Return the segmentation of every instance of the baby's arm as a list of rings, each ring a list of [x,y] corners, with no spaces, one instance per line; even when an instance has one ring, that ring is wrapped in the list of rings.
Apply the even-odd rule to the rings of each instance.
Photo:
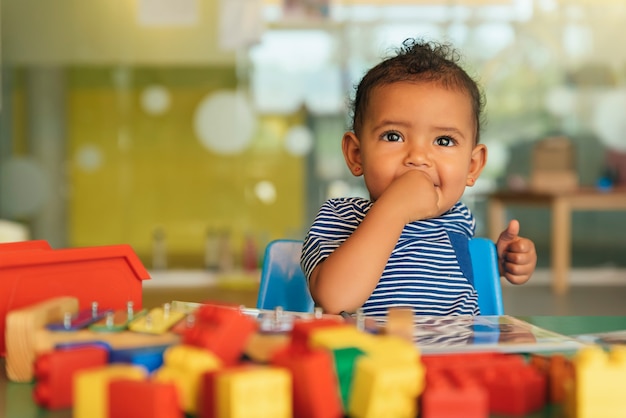
[[[536,251],[534,243],[529,239],[518,236],[520,227],[518,220],[511,220],[506,230],[501,233],[496,244],[499,262],[500,274],[513,284],[523,284],[529,280],[536,267],[537,257]]]
[[[311,294],[316,303],[329,313],[338,313],[342,311],[352,312],[363,305],[373,292],[383,272],[389,258],[406,224],[416,219],[430,217],[432,213],[436,213],[438,198],[431,179],[424,174],[415,171],[404,175],[395,180],[372,206],[362,222],[347,240],[313,270],[309,279]]]

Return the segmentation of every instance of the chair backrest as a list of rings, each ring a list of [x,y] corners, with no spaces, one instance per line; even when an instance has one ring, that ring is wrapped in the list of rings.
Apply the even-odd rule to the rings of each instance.
[[[265,252],[257,301],[257,309],[273,309],[280,306],[286,311],[303,312],[313,312],[314,303],[309,292],[306,279],[300,265],[300,258],[302,250],[302,241],[297,240],[279,239],[270,242],[267,246]]]
[[[469,248],[474,278],[474,285],[479,295],[478,299],[481,315],[503,315],[504,311],[496,247],[493,241],[487,238],[475,237],[469,240]]]
[[[314,303],[309,292],[306,280],[300,266],[300,257],[302,249],[302,241],[296,240],[279,239],[271,242],[266,246],[257,301],[257,309],[273,309],[279,306],[288,311],[301,312],[313,312]],[[490,239],[477,237],[470,239],[469,248],[474,276],[475,287],[479,295],[479,305],[482,315],[504,315],[502,295],[495,244]]]

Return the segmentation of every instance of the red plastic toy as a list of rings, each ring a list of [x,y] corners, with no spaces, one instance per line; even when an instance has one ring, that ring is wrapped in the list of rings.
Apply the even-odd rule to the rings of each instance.
[[[157,382],[146,380],[139,380],[120,379],[109,382],[109,418],[182,418],[184,414],[180,404],[175,384],[171,383]]]
[[[106,348],[94,345],[58,350],[44,354],[38,357],[35,363],[35,375],[36,383],[33,393],[34,400],[39,405],[48,409],[56,409],[69,408],[73,405],[72,380],[77,371],[92,367],[103,366],[108,362],[108,352]]]
[[[305,351],[298,349],[294,350],[289,346],[273,353],[271,364],[288,369],[291,373],[293,381],[292,395],[294,416],[305,418],[338,418],[344,415],[337,376],[335,372],[334,360],[330,351],[323,349],[316,349]]]
[[[221,359],[225,365],[234,365],[242,358],[247,341],[257,329],[258,325],[256,321],[239,310],[228,306],[212,305],[202,305],[194,314],[195,320],[193,325],[185,330],[183,334],[183,343],[194,346],[205,348]]]
[[[79,310],[89,309],[95,300],[100,307],[108,309],[126,309],[128,301],[132,301],[136,310],[142,309],[142,281],[151,278],[130,245],[120,245],[59,249],[52,249],[47,242],[39,240],[0,244],[0,331],[0,355],[5,356],[5,319],[8,312],[59,296],[67,296],[76,297],[79,301]]]

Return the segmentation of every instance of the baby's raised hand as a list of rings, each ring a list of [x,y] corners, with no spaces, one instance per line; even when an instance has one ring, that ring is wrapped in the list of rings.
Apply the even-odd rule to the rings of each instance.
[[[506,230],[501,233],[496,243],[500,272],[508,281],[514,284],[522,284],[529,280],[536,267],[537,257],[536,251],[534,243],[529,239],[518,236],[520,227],[518,220],[511,220]]]

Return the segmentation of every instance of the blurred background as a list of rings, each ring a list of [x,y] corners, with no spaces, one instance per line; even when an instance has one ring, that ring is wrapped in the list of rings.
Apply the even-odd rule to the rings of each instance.
[[[486,235],[485,196],[501,188],[523,188],[530,178],[532,147],[546,137],[565,136],[575,148],[575,166],[580,186],[596,187],[608,174],[615,185],[624,184],[626,147],[626,2],[619,0],[283,0],[0,0],[1,68],[0,139],[0,217],[13,235],[46,240],[55,248],[129,243],[149,269],[256,269],[267,241],[277,238],[303,238],[320,204],[329,197],[366,194],[360,178],[352,178],[344,163],[339,142],[350,121],[346,104],[361,76],[409,36],[452,43],[462,54],[464,68],[482,84],[487,101],[483,140],[489,148],[489,163],[477,185],[463,197],[476,214],[479,235]],[[625,214],[619,212],[575,212],[572,242],[574,267],[626,266]],[[522,233],[537,242],[540,269],[549,266],[549,213],[547,209],[513,209],[509,215],[521,219]]]

